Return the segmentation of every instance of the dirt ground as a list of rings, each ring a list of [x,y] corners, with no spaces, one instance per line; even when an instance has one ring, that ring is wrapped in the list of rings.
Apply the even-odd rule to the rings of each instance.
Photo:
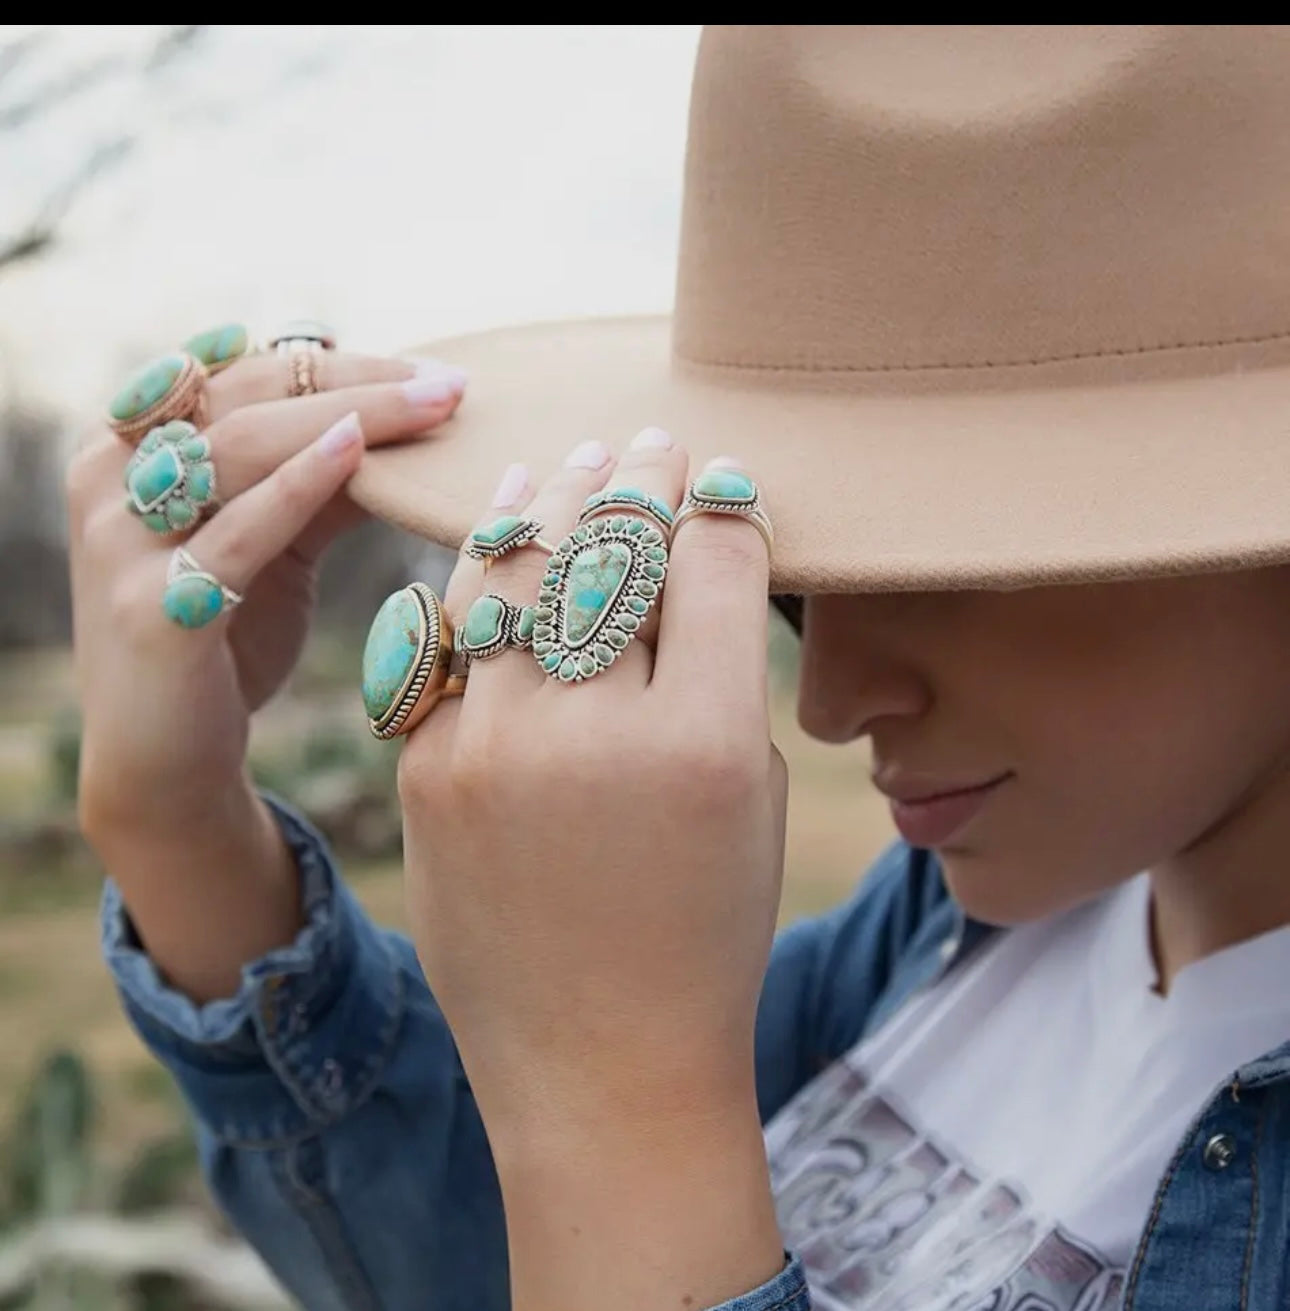
[[[14,1099],[43,1051],[65,1044],[79,1050],[90,1063],[101,1089],[102,1141],[121,1154],[174,1122],[174,1100],[169,1084],[123,1020],[99,954],[96,910],[91,905],[75,904],[64,908],[11,915],[0,921],[0,1120],[7,1120]],[[791,782],[787,869],[781,923],[825,909],[848,895],[867,864],[894,835],[885,802],[869,784],[867,750],[827,747],[811,741],[796,727],[790,698],[781,695],[774,704],[774,738],[789,761]],[[387,866],[351,871],[355,888],[377,920],[399,928],[403,922],[398,868]],[[10,716],[7,734],[11,752],[21,737]],[[56,673],[45,673],[54,687],[62,681]]]

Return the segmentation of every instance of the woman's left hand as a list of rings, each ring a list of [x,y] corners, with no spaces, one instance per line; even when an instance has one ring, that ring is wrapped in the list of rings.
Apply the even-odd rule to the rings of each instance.
[[[767,550],[755,526],[735,516],[699,515],[685,521],[672,542],[665,586],[644,627],[612,666],[585,682],[564,685],[544,673],[531,653],[510,650],[472,664],[464,697],[441,702],[409,737],[400,764],[408,902],[415,940],[428,983],[451,1026],[497,1157],[512,1225],[520,1176],[562,1152],[582,1152],[636,1195],[616,1199],[619,1211],[643,1207],[642,1189],[674,1187],[661,1206],[682,1217],[682,1173],[698,1168],[718,1190],[708,1201],[719,1206],[734,1191],[761,1193],[713,1218],[730,1235],[740,1205],[755,1212],[763,1280],[782,1263],[766,1186],[753,1076],[753,1025],[774,931],[782,879],[787,782],[783,761],[770,741],[767,699]],[[678,507],[686,485],[688,457],[657,430],[646,430],[617,464],[599,443],[585,443],[534,496],[524,477],[512,470],[486,520],[510,511],[539,519],[550,542],[571,531],[586,496],[602,487],[633,486]],[[481,563],[461,557],[444,601],[455,625],[485,589],[521,605],[535,602],[546,554],[530,546],[502,558],[485,576]],[[599,1285],[598,1304],[630,1305],[630,1290]],[[570,1202],[573,1228],[594,1227],[596,1218]],[[704,1271],[721,1262],[707,1238]],[[741,1156],[739,1183],[722,1163]],[[648,1143],[654,1160],[630,1166]],[[596,1264],[613,1259],[601,1242]]]

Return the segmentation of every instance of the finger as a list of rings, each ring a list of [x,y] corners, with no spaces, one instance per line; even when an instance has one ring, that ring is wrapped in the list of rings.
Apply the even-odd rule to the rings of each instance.
[[[735,515],[708,513],[687,518],[677,529],[672,544],[651,685],[685,698],[687,704],[704,704],[704,709],[744,714],[753,706],[766,707],[769,560],[765,542],[755,525]],[[738,467],[737,462],[723,456],[706,467]]]
[[[328,428],[318,439],[283,463],[277,470],[233,500],[190,538],[185,547],[203,568],[236,592],[245,592],[260,570],[285,551],[356,470],[363,452],[363,432],[358,414],[350,413]]]
[[[603,495],[611,496],[616,492],[642,493],[657,501],[661,501],[668,512],[660,526],[649,515],[642,515],[650,524],[666,530],[682,496],[688,464],[685,451],[676,444],[668,433],[657,427],[647,427],[638,433],[614,468],[603,489]],[[647,614],[635,640],[624,650],[617,663],[640,663],[646,670],[652,663],[652,654],[656,646],[660,611],[657,602]],[[612,508],[592,514],[596,518],[634,513],[630,507]]]
[[[455,626],[460,624],[473,601],[485,590],[485,571],[483,562],[466,555],[463,545],[445,588],[444,606]],[[505,470],[487,512],[475,526],[482,527],[504,515],[522,513],[532,500],[534,489],[531,471],[524,464],[514,463]]]
[[[586,441],[570,452],[561,468],[543,483],[524,510],[525,517],[537,519],[543,526],[541,536],[553,545],[573,528],[580,508],[587,496],[601,487],[610,473],[614,459],[609,449],[599,441]],[[494,658],[472,661],[467,701],[478,704],[487,696],[499,701],[541,685],[546,677],[530,653],[507,651]],[[534,605],[547,565],[548,553],[534,546],[517,549],[496,562],[485,574],[475,595],[486,591],[503,597],[517,605]],[[466,612],[453,613],[454,624],[462,623]]]
[[[314,364],[318,392],[335,392],[358,386],[406,381],[419,373],[425,377],[438,376],[446,383],[455,383],[458,393],[464,388],[466,376],[463,370],[437,360],[409,360],[320,351]],[[207,384],[211,418],[215,419],[244,406],[287,399],[300,401],[308,398],[291,396],[292,371],[289,358],[275,354],[261,353],[247,356],[210,379]]]

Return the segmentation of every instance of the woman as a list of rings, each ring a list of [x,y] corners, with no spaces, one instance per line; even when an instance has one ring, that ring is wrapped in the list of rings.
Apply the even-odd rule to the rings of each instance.
[[[235,345],[190,344],[218,377],[182,360],[127,397],[71,476],[77,629],[86,715],[82,817],[108,870],[104,946],[133,1022],[178,1078],[198,1115],[210,1182],[230,1214],[306,1307],[841,1308],[1283,1306],[1290,1290],[1285,1243],[1290,1155],[1290,882],[1286,881],[1290,502],[1280,483],[1290,371],[1290,171],[1284,167],[1290,36],[1283,28],[715,28],[704,35],[695,83],[675,320],[548,325],[441,343],[431,370],[328,352],[321,334],[298,331],[281,356],[239,358]],[[443,601],[413,588],[373,626],[364,690],[375,731],[407,734],[399,771],[414,946],[367,921],[304,820],[252,789],[243,767],[248,716],[287,676],[306,628],[313,560],[349,514],[342,488],[368,509],[465,549]],[[868,738],[901,835],[843,907],[772,937],[782,869],[785,780],[764,710],[766,591],[806,595],[800,718],[827,741]],[[603,442],[656,417],[617,457]],[[155,535],[119,509],[123,471],[135,511]]]

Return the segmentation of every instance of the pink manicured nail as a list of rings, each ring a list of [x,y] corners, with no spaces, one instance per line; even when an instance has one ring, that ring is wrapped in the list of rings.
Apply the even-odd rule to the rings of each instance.
[[[632,449],[670,449],[673,445],[673,441],[667,432],[657,427],[646,427],[633,438],[630,444]]]
[[[529,483],[528,469],[524,464],[513,463],[506,469],[498,486],[492,501],[492,508],[508,507],[519,501]]]
[[[440,405],[461,395],[467,378],[463,371],[436,361],[422,361],[416,365],[417,371],[416,376],[401,385],[410,404],[417,407]]]
[[[601,441],[591,440],[582,443],[569,453],[565,461],[565,467],[569,468],[600,469],[610,461],[612,453]]]
[[[705,469],[711,469],[724,468],[739,469],[743,468],[742,462],[735,457],[722,455],[714,458],[707,462]]]
[[[357,412],[350,412],[322,434],[317,440],[317,447],[325,454],[331,456],[340,456],[355,446],[362,444],[364,436],[360,420]]]

